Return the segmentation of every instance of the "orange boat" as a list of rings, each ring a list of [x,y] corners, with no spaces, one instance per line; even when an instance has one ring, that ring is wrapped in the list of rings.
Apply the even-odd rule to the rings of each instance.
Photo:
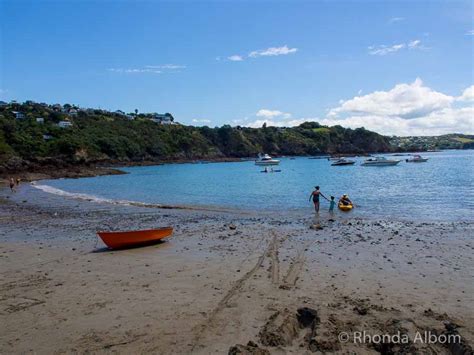
[[[110,232],[97,232],[97,233],[108,247],[114,249],[118,249],[137,246],[144,245],[148,245],[158,241],[171,235],[173,231],[173,227],[165,227],[163,228],[154,229],[146,230],[130,231]]]

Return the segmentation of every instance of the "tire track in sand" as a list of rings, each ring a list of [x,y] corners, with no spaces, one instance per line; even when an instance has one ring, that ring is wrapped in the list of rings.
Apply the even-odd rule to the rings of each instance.
[[[284,289],[290,289],[295,286],[298,279],[303,266],[306,260],[306,252],[308,249],[315,241],[311,241],[306,243],[302,248],[298,250],[297,254],[293,260],[293,262],[289,268],[287,273],[283,279],[283,281],[279,288]]]
[[[278,285],[279,283],[280,264],[279,257],[279,243],[280,243],[275,232],[273,230],[272,232],[273,238],[271,243],[269,247],[269,251],[268,255],[270,259],[271,265],[270,270],[270,274],[272,282],[272,284]]]
[[[229,300],[241,292],[243,286],[245,282],[257,272],[262,265],[264,261],[266,256],[271,253],[271,250],[274,249],[277,242],[277,236],[273,233],[273,238],[263,252],[258,258],[256,264],[246,273],[239,279],[235,281],[233,285],[230,289],[225,295],[219,302],[215,308],[210,312],[206,320],[196,328],[196,334],[192,343],[191,350],[192,352],[199,344],[203,336],[207,329],[211,328],[214,323],[215,319],[220,312],[228,306]]]

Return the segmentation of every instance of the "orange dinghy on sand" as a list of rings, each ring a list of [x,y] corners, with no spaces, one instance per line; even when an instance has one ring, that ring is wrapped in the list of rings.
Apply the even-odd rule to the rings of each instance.
[[[173,227],[166,227],[162,228],[146,230],[131,231],[117,232],[96,232],[107,246],[112,249],[119,249],[143,245],[148,245],[158,241],[171,235],[173,231]]]

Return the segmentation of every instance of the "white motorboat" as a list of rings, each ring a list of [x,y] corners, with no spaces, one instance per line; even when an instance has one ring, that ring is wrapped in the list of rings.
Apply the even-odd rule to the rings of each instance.
[[[374,157],[376,158],[371,158],[364,161],[361,165],[366,166],[391,166],[396,165],[401,162],[399,161],[401,160],[394,160],[388,159],[384,157]]]
[[[348,160],[343,158],[333,162],[331,165],[332,166],[339,166],[350,165],[354,165],[355,163],[356,162],[352,160]]]
[[[270,156],[267,154],[261,155],[259,154],[258,158],[255,162],[255,165],[262,166],[266,166],[279,165],[280,161],[276,159],[274,159]]]
[[[407,159],[406,158],[406,162],[411,162],[415,163],[422,162],[427,162],[428,160],[428,158],[424,158],[419,155],[414,155],[413,158]]]

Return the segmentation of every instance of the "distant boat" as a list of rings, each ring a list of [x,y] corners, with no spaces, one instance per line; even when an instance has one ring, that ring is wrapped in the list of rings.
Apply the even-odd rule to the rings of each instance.
[[[166,227],[162,228],[146,230],[129,231],[113,232],[96,232],[107,246],[112,249],[119,249],[143,245],[149,245],[171,235],[173,231],[173,227]]]
[[[310,159],[327,159],[330,157],[326,155],[324,156],[314,156],[307,158]]]
[[[364,161],[361,165],[366,166],[393,166],[398,164],[399,162],[400,164],[400,160],[395,160],[387,159],[384,157],[374,157],[376,158],[371,158]]]
[[[428,160],[428,158],[424,158],[419,155],[414,155],[413,158],[409,159],[406,159],[406,162],[418,163],[419,162],[427,162]]]
[[[340,160],[335,161],[330,165],[333,166],[338,166],[351,165],[355,164],[355,161],[343,159],[338,159]]]
[[[273,159],[270,155],[266,154],[262,155],[259,154],[258,158],[255,162],[255,165],[262,166],[268,166],[275,165],[279,165],[280,161],[276,159]]]

